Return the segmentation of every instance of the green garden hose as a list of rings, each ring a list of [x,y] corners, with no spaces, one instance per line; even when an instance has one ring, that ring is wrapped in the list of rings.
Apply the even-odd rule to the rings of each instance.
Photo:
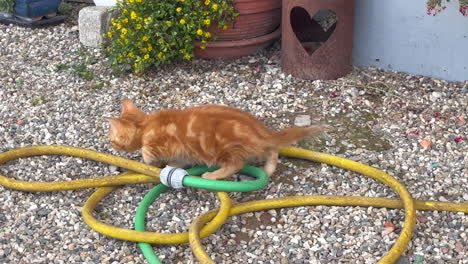
[[[183,179],[183,185],[187,187],[199,188],[204,189],[217,191],[234,192],[248,192],[260,190],[264,188],[268,185],[269,179],[268,175],[262,170],[258,168],[252,166],[246,165],[238,173],[250,175],[256,178],[256,180],[250,181],[239,182],[216,180],[210,180],[192,176],[188,176]],[[213,167],[209,168],[205,166],[201,166],[186,170],[190,175],[199,176],[208,171],[215,171],[218,167]]]
[[[145,231],[145,219],[146,213],[149,207],[154,201],[158,197],[163,193],[167,191],[168,187],[162,184],[158,184],[145,195],[143,199],[140,203],[137,209],[135,219],[135,230],[140,231]],[[158,257],[154,252],[151,244],[147,243],[139,242],[138,245],[143,254],[148,262],[148,263],[153,264],[157,264],[161,263]]]
[[[211,190],[244,192],[258,190],[265,187],[268,183],[268,177],[264,171],[255,167],[247,165],[239,171],[240,173],[249,175],[257,178],[257,181],[239,182],[219,181],[207,180],[191,176],[184,177],[183,184],[188,187],[201,188]],[[135,230],[140,231],[145,231],[145,218],[148,208],[154,201],[158,197],[169,188],[163,184],[159,184],[146,194],[137,209],[135,220]],[[161,263],[154,251],[150,243],[139,242],[138,244],[148,263],[153,264]],[[222,211],[221,214],[226,216],[224,220],[226,220],[230,209],[230,199],[226,193],[218,193],[221,203],[220,207]],[[213,171],[218,168],[214,167],[211,168],[203,166],[187,169],[188,174],[197,176],[209,171]]]

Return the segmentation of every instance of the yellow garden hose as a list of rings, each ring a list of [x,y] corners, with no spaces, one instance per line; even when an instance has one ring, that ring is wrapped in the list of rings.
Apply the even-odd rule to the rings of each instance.
[[[229,215],[230,216],[259,211],[280,208],[305,206],[316,205],[341,206],[355,206],[370,207],[398,209],[404,206],[402,200],[397,199],[365,197],[343,196],[308,196],[291,196],[279,198],[240,203],[232,206]],[[213,218],[218,210],[212,210],[194,219],[190,227],[189,233],[190,245],[195,256],[202,263],[214,263],[203,248],[198,236],[199,230],[202,226]],[[415,209],[424,211],[431,210],[459,212],[468,213],[468,203],[460,203],[460,204],[444,202],[415,201]],[[400,251],[395,250],[395,245],[389,252],[386,257],[382,258],[378,263],[394,263],[401,255]]]
[[[192,223],[189,233],[169,234],[160,234],[151,232],[137,231],[115,227],[100,222],[93,217],[93,210],[101,200],[119,185],[143,183],[155,183],[159,182],[160,169],[137,162],[85,149],[61,146],[36,146],[13,150],[0,154],[0,165],[13,160],[26,157],[42,155],[66,155],[85,158],[102,162],[125,168],[131,171],[117,176],[111,176],[94,179],[54,182],[29,182],[16,180],[0,175],[0,184],[8,188],[26,191],[52,191],[99,187],[97,191],[90,197],[83,208],[83,218],[90,227],[99,232],[115,238],[148,243],[166,244],[185,243],[190,240],[190,244],[197,258],[203,263],[213,263],[202,247],[200,239],[218,230],[226,220],[228,216],[267,209],[311,205],[364,206],[395,208],[405,208],[405,214],[404,227],[398,239],[387,255],[382,258],[378,263],[394,263],[404,251],[410,240],[415,223],[415,210],[438,210],[468,213],[468,203],[449,203],[429,201],[414,201],[405,187],[389,175],[377,169],[350,160],[316,152],[294,148],[284,148],[280,150],[280,155],[289,157],[305,159],[329,164],[353,171],[373,178],[387,185],[399,194],[401,199],[336,196],[296,196],[242,203],[231,206],[231,201],[226,193],[218,193],[221,202],[220,209],[211,211],[196,218]]]
[[[394,178],[382,171],[372,167],[350,160],[330,155],[296,148],[284,148],[280,150],[280,155],[290,157],[305,159],[329,164],[359,173],[375,179],[385,184],[398,193],[402,201],[405,212],[405,217],[404,226],[399,237],[387,255],[380,260],[380,263],[394,263],[405,250],[411,238],[416,220],[415,213],[414,202],[410,194],[405,187]]]
[[[367,206],[391,208],[405,208],[405,216],[404,227],[398,239],[388,253],[377,263],[386,264],[395,263],[404,251],[410,241],[416,220],[415,213],[415,209],[422,210],[443,210],[468,213],[468,203],[445,203],[429,201],[414,201],[409,193],[404,186],[391,176],[375,168],[346,159],[326,154],[295,148],[284,148],[280,150],[280,155],[284,156],[303,159],[320,162],[350,170],[373,178],[387,185],[397,192],[400,196],[402,200],[396,199],[341,196],[296,196],[265,200],[255,201],[238,204],[232,207],[230,212],[230,216],[244,213],[279,208],[313,205],[346,206]],[[196,218],[192,223],[189,230],[190,240],[190,244],[194,254],[201,263],[214,263],[213,261],[204,250],[198,236],[199,230],[204,224],[212,219],[216,211],[211,211]]]
[[[132,171],[139,172],[140,174],[135,173],[103,177],[95,179],[90,179],[54,182],[29,182],[16,180],[0,175],[0,185],[8,188],[13,189],[31,192],[45,192],[78,189],[129,184],[148,183],[155,183],[159,182],[160,169],[155,167],[151,166],[135,161],[90,150],[79,148],[64,146],[33,146],[8,151],[0,154],[0,165],[13,160],[21,158],[44,155],[64,155],[84,158],[101,162],[128,169]]]
[[[93,215],[94,209],[102,199],[117,187],[102,187],[90,196],[83,207],[82,215],[85,222],[94,230],[105,235],[119,239],[137,242],[142,242],[154,244],[178,244],[187,243],[189,240],[187,232],[183,233],[170,234],[168,233],[158,233],[143,231],[138,231],[121,228],[106,224],[96,219]],[[201,237],[205,237],[217,231],[226,221],[229,215],[229,210],[231,205],[231,201],[227,193],[219,192],[218,197],[220,200],[220,209],[215,218],[207,225],[200,232]]]

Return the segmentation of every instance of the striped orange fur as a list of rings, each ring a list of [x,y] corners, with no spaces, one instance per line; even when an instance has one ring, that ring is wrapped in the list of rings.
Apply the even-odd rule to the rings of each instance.
[[[163,110],[149,114],[143,112],[129,100],[125,99],[122,104],[122,113],[120,117],[114,118],[106,118],[110,123],[109,136],[113,148],[124,151],[135,151],[141,149],[145,163],[161,166],[165,163],[175,167],[184,167],[197,164],[217,165],[221,168],[214,172],[204,174],[203,177],[209,179],[223,179],[235,173],[248,161],[265,161],[264,169],[269,176],[275,171],[278,160],[278,148],[289,145],[304,137],[324,130],[323,126],[293,127],[277,132],[271,130],[249,113],[231,107],[219,105],[209,105],[194,107],[182,110]]]

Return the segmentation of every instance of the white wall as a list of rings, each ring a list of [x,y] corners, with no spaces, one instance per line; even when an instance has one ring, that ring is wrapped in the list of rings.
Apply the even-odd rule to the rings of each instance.
[[[353,64],[360,66],[375,66],[381,68],[429,76],[441,79],[460,81],[468,80],[468,17],[462,15],[458,10],[458,1],[451,1],[445,10],[435,16],[426,15],[426,0],[356,0],[353,57]]]

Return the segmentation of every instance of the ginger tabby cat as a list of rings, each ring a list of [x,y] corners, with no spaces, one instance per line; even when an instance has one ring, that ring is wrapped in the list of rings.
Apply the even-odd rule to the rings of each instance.
[[[117,118],[106,118],[110,123],[109,135],[112,147],[117,150],[127,151],[131,152],[142,149],[144,163],[162,166],[161,162],[165,162],[171,166],[183,168],[189,165],[201,164],[221,166],[217,171],[206,173],[201,177],[208,179],[223,179],[237,172],[249,161],[265,161],[264,170],[269,176],[275,171],[278,160],[278,148],[289,145],[304,137],[324,130],[323,126],[297,127],[288,128],[278,132],[269,129],[252,115],[235,108],[219,105],[208,105],[190,108],[183,110],[163,110],[149,114],[143,112],[129,100],[125,99],[122,104],[122,115]]]

